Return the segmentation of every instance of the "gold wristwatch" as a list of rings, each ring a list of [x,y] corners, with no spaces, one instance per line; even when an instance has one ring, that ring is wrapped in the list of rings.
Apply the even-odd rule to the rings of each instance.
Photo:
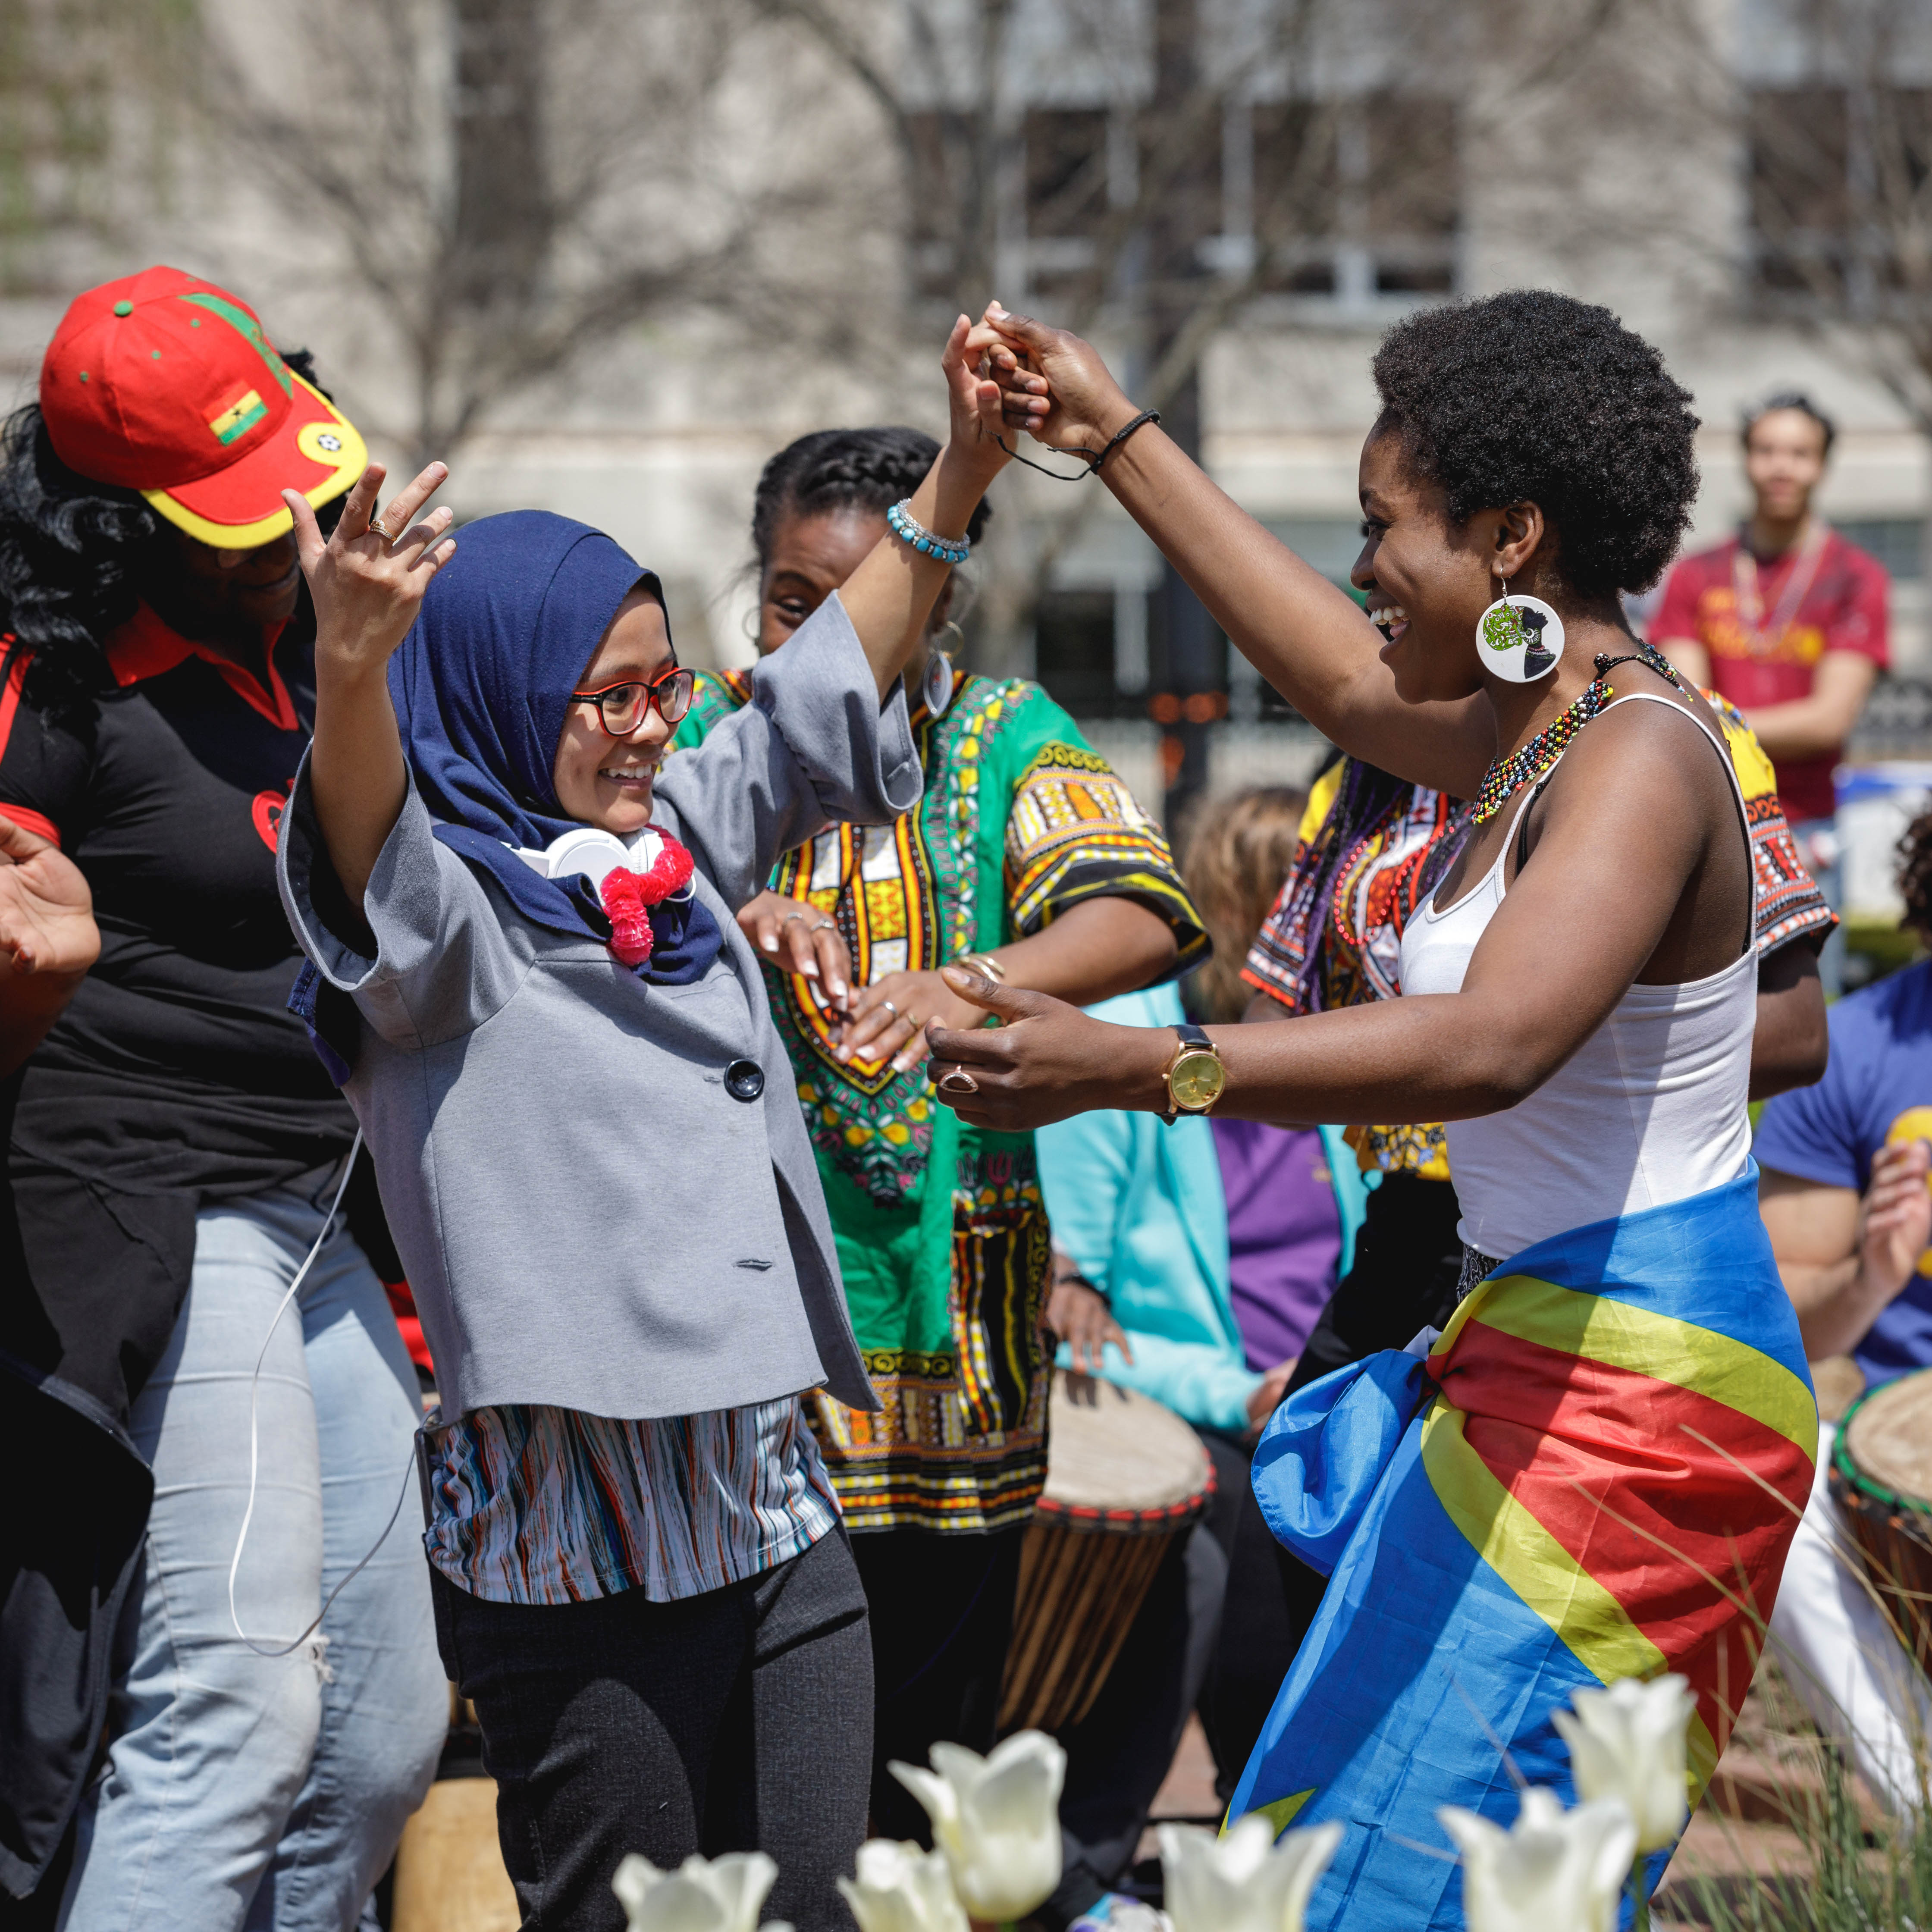
[[[1187,1022],[1174,1028],[1178,1037],[1176,1051],[1164,1072],[1170,1105],[1160,1117],[1170,1125],[1182,1114],[1206,1114],[1221,1096],[1226,1083],[1226,1068],[1214,1042],[1202,1028]]]

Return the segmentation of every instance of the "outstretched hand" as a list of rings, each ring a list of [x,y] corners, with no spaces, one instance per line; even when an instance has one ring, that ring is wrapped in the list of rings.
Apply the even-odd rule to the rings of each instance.
[[[1010,430],[1024,429],[1046,446],[1058,450],[1098,454],[1113,434],[1140,412],[1116,382],[1097,350],[1077,335],[1006,311],[996,302],[989,305],[965,344],[982,374],[999,386],[1003,419]]]
[[[94,965],[100,952],[100,937],[92,913],[91,891],[85,877],[54,842],[0,816],[0,955],[15,975],[80,977]]]
[[[960,465],[961,471],[981,492],[1011,458],[1002,439],[1004,396],[999,384],[979,364],[980,358],[971,346],[974,327],[963,313],[956,319],[942,355],[941,367],[948,388],[950,440],[944,460]]]
[[[968,968],[948,965],[940,976],[964,1001],[997,1017],[998,1027],[956,1031],[933,1024],[926,1029],[932,1058],[928,1073],[938,1097],[970,1124],[1009,1132],[1030,1129],[1094,1109],[1122,1107],[1160,1109],[1166,1104],[1163,1074],[1174,1042],[1172,1030],[1126,1028],[1093,1019],[1076,1006],[1043,993],[1001,986]]]
[[[430,578],[455,550],[455,540],[444,537],[454,512],[441,506],[418,524],[410,521],[448,475],[446,464],[433,462],[392,500],[381,517],[381,528],[372,527],[385,468],[372,464],[350,490],[334,533],[324,539],[312,508],[298,491],[283,492],[292,515],[300,560],[316,608],[317,658],[350,674],[380,671],[411,626]]]

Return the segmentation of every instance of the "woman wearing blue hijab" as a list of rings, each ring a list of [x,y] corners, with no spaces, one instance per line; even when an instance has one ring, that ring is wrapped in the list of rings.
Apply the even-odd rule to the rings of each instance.
[[[970,374],[963,317],[946,350],[952,439],[889,536],[782,655],[760,665],[752,703],[698,749],[662,764],[670,729],[689,704],[655,578],[600,532],[541,512],[488,518],[450,540],[446,510],[404,530],[445,473],[433,465],[376,520],[378,469],[356,486],[333,539],[294,512],[318,616],[316,733],[284,817],[280,862],[284,903],[314,971],[303,1004],[363,1127],[435,1360],[442,1406],[423,1433],[428,1550],[445,1664],[477,1711],[498,1796],[500,1842],[528,1925],[619,1927],[611,1877],[628,1852],[668,1868],[691,1853],[762,1850],[780,1867],[772,1912],[810,1932],[844,1922],[836,1887],[864,1834],[872,1687],[864,1599],[798,1395],[819,1385],[856,1406],[876,1407],[845,1314],[824,1203],[754,952],[733,915],[761,888],[776,857],[836,818],[884,824],[915,802],[921,782],[899,682],[984,488],[1001,466],[996,388]]]

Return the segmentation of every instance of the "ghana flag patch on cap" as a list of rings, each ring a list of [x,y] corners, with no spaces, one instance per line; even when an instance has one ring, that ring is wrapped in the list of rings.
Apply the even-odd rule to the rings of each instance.
[[[45,354],[40,383],[40,403],[55,452],[72,470],[98,482],[138,490],[163,517],[202,542],[223,548],[252,548],[285,533],[292,520],[280,493],[292,487],[317,506],[348,490],[368,464],[367,448],[355,427],[281,359],[254,310],[227,290],[181,271],[159,266],[86,292],[70,304]]]

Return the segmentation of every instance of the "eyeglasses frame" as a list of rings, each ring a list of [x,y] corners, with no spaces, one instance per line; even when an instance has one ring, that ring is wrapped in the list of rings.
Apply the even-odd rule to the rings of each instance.
[[[678,664],[674,646],[669,664],[655,679],[646,680],[632,676],[619,680],[594,692],[572,692],[569,701],[591,704],[597,712],[600,729],[614,741],[628,737],[640,728],[653,708],[668,725],[675,728],[688,714],[695,689],[692,688],[678,718],[672,718],[664,711],[662,688],[682,675],[694,687],[695,672]],[[606,718],[602,700],[610,692],[633,686],[640,686],[646,694],[644,707],[635,722],[625,730],[613,730]]]

